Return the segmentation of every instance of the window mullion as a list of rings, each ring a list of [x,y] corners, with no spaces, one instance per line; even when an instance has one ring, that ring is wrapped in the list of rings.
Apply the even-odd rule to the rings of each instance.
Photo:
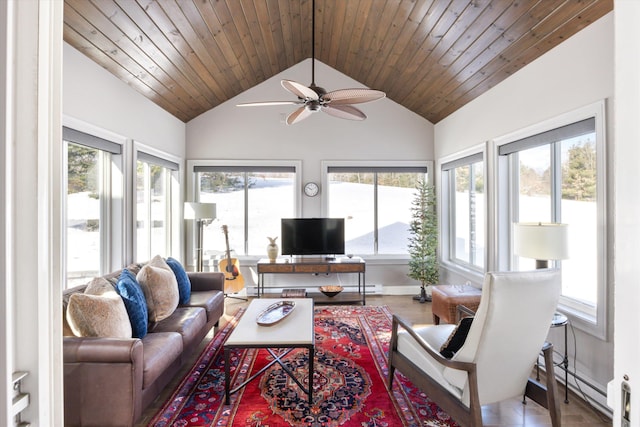
[[[171,185],[172,175],[171,170],[164,168],[164,182],[165,204],[164,208],[165,250],[165,254],[171,254],[171,237],[172,233],[171,214],[171,199]]]
[[[455,222],[457,206],[456,201],[456,174],[455,169],[450,169],[447,176],[448,177],[449,199],[450,206],[449,213],[450,240],[449,251],[449,259],[456,259],[456,238],[457,234],[456,221]]]
[[[248,239],[249,233],[249,192],[248,194],[249,188],[249,172],[244,172],[244,234],[243,238],[244,248],[244,254],[249,254],[249,243]]]
[[[562,216],[561,217],[562,193],[562,172],[561,149],[561,145],[560,141],[555,143],[551,144],[552,183],[552,208],[551,217],[553,222],[561,222]]]
[[[374,210],[373,208],[374,222],[373,230],[374,234],[374,254],[378,255],[378,242],[379,244],[378,237],[379,237],[378,230],[378,173],[374,171],[373,176],[373,182],[374,186],[373,188],[374,192],[373,199]]]
[[[111,250],[111,201],[112,197],[111,190],[111,153],[100,150],[99,153],[100,158],[99,161],[100,167],[98,187],[100,206],[100,217],[99,221],[100,231],[100,267],[101,269],[100,274],[104,274],[109,270],[111,262],[110,258]]]
[[[144,187],[145,211],[145,216],[146,228],[147,232],[145,237],[147,242],[147,258],[151,258],[152,238],[152,209],[151,202],[152,204],[151,187],[151,168],[149,163],[143,161],[144,181]]]

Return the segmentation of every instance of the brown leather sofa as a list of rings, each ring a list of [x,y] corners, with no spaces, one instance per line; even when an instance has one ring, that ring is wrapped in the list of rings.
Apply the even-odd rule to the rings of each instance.
[[[64,402],[66,426],[133,426],[144,410],[163,390],[210,330],[217,324],[224,311],[224,274],[215,272],[187,272],[191,285],[191,297],[188,304],[178,306],[171,316],[155,324],[149,325],[149,333],[141,339],[101,338],[75,337],[65,322],[63,347],[64,367]],[[63,305],[65,311],[71,293],[84,291],[86,285],[70,288],[64,292]],[[113,282],[120,274],[119,270],[104,277]]]

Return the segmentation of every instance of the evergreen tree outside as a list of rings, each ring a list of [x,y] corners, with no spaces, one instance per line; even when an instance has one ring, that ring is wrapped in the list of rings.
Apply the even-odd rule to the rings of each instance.
[[[67,165],[68,169],[68,194],[71,194],[88,191],[91,198],[97,198],[98,184],[96,180],[96,167],[98,160],[99,153],[97,149],[91,148],[76,144],[70,143],[68,145]]]
[[[410,224],[410,235],[408,249],[410,255],[409,268],[409,277],[421,283],[420,295],[415,298],[423,302],[431,299],[429,286],[437,284],[439,277],[439,267],[437,258],[438,236],[438,231],[435,190],[434,186],[420,180],[416,186],[416,195],[412,203],[412,220]]]
[[[584,145],[574,145],[569,149],[567,162],[563,164],[562,195],[563,199],[567,199],[581,201],[595,201],[596,193],[596,155],[595,146],[592,142]]]

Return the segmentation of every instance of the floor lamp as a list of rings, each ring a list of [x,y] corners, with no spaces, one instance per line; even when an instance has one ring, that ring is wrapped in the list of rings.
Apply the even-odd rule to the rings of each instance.
[[[184,218],[187,219],[196,221],[197,231],[196,251],[197,255],[196,271],[203,271],[203,227],[205,223],[207,223],[216,218],[216,203],[185,202],[184,209]]]
[[[514,253],[519,256],[536,259],[536,269],[549,268],[548,260],[561,260],[569,258],[568,249],[568,228],[567,224],[555,223],[514,223]],[[567,350],[567,330],[568,318],[563,314],[556,312],[551,323],[551,327],[564,327],[564,355],[561,363],[565,372],[565,403],[569,403],[568,396],[568,384],[569,362]],[[539,367],[536,363],[537,377],[539,380]]]
[[[535,223],[514,223],[514,253],[519,256],[536,259],[536,269],[549,268],[548,260],[557,260],[568,259],[568,228],[567,224],[555,223],[545,223],[539,222]]]

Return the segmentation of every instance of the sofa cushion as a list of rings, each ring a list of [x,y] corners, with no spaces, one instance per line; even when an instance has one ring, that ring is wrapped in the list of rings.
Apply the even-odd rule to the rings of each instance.
[[[173,272],[176,278],[179,294],[179,304],[183,305],[188,303],[190,299],[191,295],[191,284],[188,275],[183,267],[180,262],[169,256],[166,261],[166,262]]]
[[[204,308],[207,314],[207,322],[214,320],[216,323],[222,315],[224,310],[224,294],[222,291],[214,290],[210,290],[204,291],[193,292],[187,306],[194,307],[200,307]]]
[[[456,396],[460,398],[463,391],[449,384],[445,379],[443,375],[445,367],[439,361],[434,359],[423,348],[408,332],[403,330],[397,333],[397,351],[403,355],[429,376]],[[414,330],[424,341],[434,349],[439,349],[454,330],[456,326],[447,324],[445,325],[432,325],[420,327],[415,327]]]
[[[121,297],[126,308],[132,329],[132,336],[135,338],[142,338],[147,334],[148,324],[148,314],[146,301],[142,290],[135,277],[126,269],[124,268],[116,285],[116,290]]]
[[[199,307],[178,307],[171,316],[152,326],[152,333],[167,332],[178,332],[182,337],[184,350],[190,351],[199,344],[202,334],[207,322],[207,317],[203,308]]]
[[[70,295],[66,313],[67,322],[75,335],[81,337],[99,337],[132,338],[132,328],[123,299],[118,294],[110,283],[105,278],[95,278],[87,287],[84,293],[75,293]]]
[[[143,390],[155,382],[157,378],[165,373],[169,367],[179,361],[183,350],[183,344],[180,334],[173,332],[154,332],[146,335],[142,341],[144,350],[143,355],[144,362],[143,365]]]
[[[176,278],[172,270],[160,256],[155,256],[150,262],[142,267],[136,277],[144,293],[147,304],[150,322],[158,322],[170,316],[174,311],[178,305],[179,299],[179,293]]]

